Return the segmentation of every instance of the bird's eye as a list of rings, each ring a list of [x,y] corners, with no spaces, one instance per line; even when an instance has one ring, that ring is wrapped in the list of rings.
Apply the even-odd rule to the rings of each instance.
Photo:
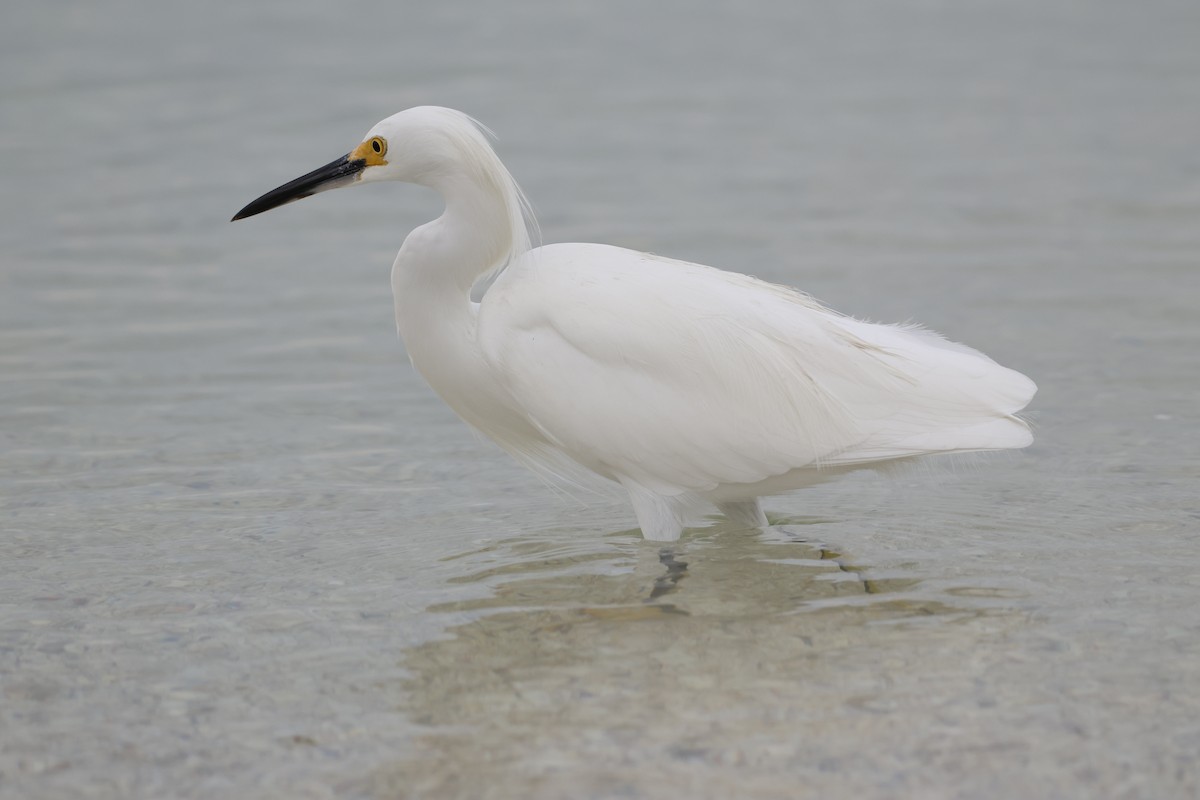
[[[382,137],[375,137],[370,140],[370,147],[374,153],[381,156],[385,154],[387,149],[387,143]]]

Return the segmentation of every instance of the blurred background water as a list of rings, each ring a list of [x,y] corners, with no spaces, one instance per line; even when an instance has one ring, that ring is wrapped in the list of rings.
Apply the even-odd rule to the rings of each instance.
[[[1192,2],[820,2],[199,3],[11,3],[0,32],[0,795],[7,797],[1194,797],[1200,788],[1200,501],[1200,6]],[[1036,444],[1025,452],[921,469],[890,479],[861,475],[768,503],[776,526],[758,536],[711,524],[667,548],[641,542],[625,502],[614,494],[561,498],[469,431],[419,382],[395,338],[387,274],[403,235],[440,211],[431,193],[389,184],[322,196],[234,226],[227,219],[254,196],[346,152],[378,118],[423,102],[462,108],[496,130],[499,151],[536,205],[545,241],[602,241],[708,263],[799,286],[843,311],[876,320],[919,320],[1036,378]]]

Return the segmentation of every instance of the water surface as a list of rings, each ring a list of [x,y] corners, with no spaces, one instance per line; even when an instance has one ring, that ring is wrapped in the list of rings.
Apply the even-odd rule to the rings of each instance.
[[[505,4],[45,4],[10,8],[0,29],[0,248],[0,795],[15,797],[1192,797],[1200,742],[1200,502],[1200,226],[1200,14],[1194,3],[1022,2],[998,3]],[[604,241],[723,266],[799,286],[846,312],[878,320],[919,320],[1036,378],[1036,444],[1022,453],[926,466],[889,479],[862,474],[769,503],[775,527],[756,535],[704,520],[671,548],[640,541],[624,501],[608,493],[563,498],[466,430],[416,377],[395,337],[386,271],[405,232],[438,213],[436,198],[413,187],[376,186],[318,197],[233,226],[226,220],[249,199],[346,151],[378,118],[419,102],[456,106],[486,121],[539,212],[545,241]]]

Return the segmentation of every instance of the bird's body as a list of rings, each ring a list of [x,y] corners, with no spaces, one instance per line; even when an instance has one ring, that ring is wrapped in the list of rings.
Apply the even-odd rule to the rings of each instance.
[[[1026,447],[1032,440],[1027,424],[1015,416],[1037,391],[1032,381],[977,352],[919,328],[866,323],[834,312],[799,292],[742,275],[606,245],[560,244],[530,248],[521,193],[473,121],[458,112],[429,107],[404,111],[379,124],[352,155],[255,201],[238,218],[305,196],[306,180],[346,182],[344,161],[377,146],[400,158],[359,168],[359,180],[406,180],[436,188],[447,201],[444,215],[410,233],[394,263],[392,281],[398,330],[416,369],[461,417],[535,470],[560,477],[585,469],[619,483],[627,490],[647,539],[676,540],[682,529],[684,511],[696,500],[712,501],[727,515],[750,526],[766,524],[757,498],[813,484],[850,470],[929,454]],[[479,303],[471,301],[472,286],[497,269],[500,273]]]

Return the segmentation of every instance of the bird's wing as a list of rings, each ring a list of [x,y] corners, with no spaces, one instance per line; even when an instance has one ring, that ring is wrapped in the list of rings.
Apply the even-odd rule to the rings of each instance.
[[[1027,378],[1000,366],[978,352],[917,329],[869,324],[836,314],[801,293],[738,274],[601,245],[558,245],[536,249],[497,282],[482,305],[479,333],[487,361],[532,423],[562,450],[589,467],[664,494],[710,490],[719,485],[753,483],[800,468],[864,463],[935,452],[1020,447],[1030,442],[1028,427],[1012,415],[1027,403],[1035,388]]]

